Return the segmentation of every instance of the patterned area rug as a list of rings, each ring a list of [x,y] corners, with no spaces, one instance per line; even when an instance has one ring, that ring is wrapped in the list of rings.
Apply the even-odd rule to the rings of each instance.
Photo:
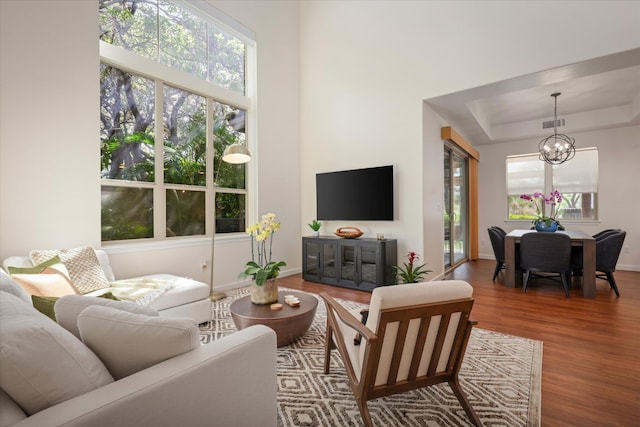
[[[472,332],[460,374],[460,382],[472,405],[485,425],[498,426],[540,426],[542,342],[485,330],[475,327]],[[359,426],[363,424],[338,351],[332,351],[331,372],[328,376],[323,373],[323,351],[326,314],[324,304],[320,301],[315,319],[309,331],[293,344],[278,349],[278,426]],[[368,404],[375,426],[467,426],[471,424],[447,383],[431,387],[370,401]],[[227,292],[228,297],[212,303],[212,322],[200,325],[202,343],[207,343],[236,331],[228,309],[233,300],[248,294],[248,287]],[[348,301],[340,301],[348,308],[359,308],[364,305]]]

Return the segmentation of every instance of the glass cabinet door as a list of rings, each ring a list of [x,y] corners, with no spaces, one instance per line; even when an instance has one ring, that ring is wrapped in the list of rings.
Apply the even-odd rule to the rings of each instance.
[[[353,244],[340,244],[340,279],[343,280],[356,281],[357,268],[357,247]]]
[[[359,269],[360,275],[359,282],[368,283],[375,285],[378,281],[377,276],[377,269],[376,267],[378,259],[379,249],[378,245],[360,244],[360,254],[359,258],[360,262]]]
[[[326,242],[322,244],[322,277],[336,278],[336,247],[335,243],[331,242]]]
[[[314,276],[320,277],[320,250],[321,244],[314,242],[305,242],[305,253],[306,261],[304,264],[304,274]]]

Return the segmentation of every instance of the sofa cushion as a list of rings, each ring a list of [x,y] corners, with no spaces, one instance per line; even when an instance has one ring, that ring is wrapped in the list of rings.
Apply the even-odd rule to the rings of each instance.
[[[157,317],[131,313],[104,306],[93,305],[84,310],[78,317],[78,327],[82,341],[99,357],[116,380],[127,376],[170,358],[192,350],[200,346],[200,336],[198,327],[194,321],[189,319]]]
[[[22,300],[28,304],[32,304],[31,297],[22,286],[11,278],[8,273],[1,269],[0,270],[0,290],[14,295]]]
[[[70,333],[14,295],[0,291],[0,380],[0,386],[24,411],[27,415],[31,415],[56,404],[113,382],[113,378],[98,357],[79,340]]]
[[[57,323],[80,339],[80,336],[77,325],[77,319],[80,313],[89,306],[96,305],[111,307],[120,310],[138,314],[143,314],[149,316],[158,316],[158,312],[148,307],[138,305],[134,303],[123,301],[118,301],[105,298],[77,295],[68,295],[60,298],[54,305],[54,311]]]
[[[23,410],[13,401],[10,396],[5,393],[1,388],[0,391],[0,427],[6,427],[11,426],[24,419],[27,417]]]
[[[148,306],[158,311],[187,304],[204,299],[209,298],[210,293],[210,289],[209,285],[191,279],[168,274],[156,274],[145,277],[152,279],[172,281],[175,286],[151,302]]]
[[[32,261],[36,264],[46,261],[56,255],[58,255],[69,272],[69,275],[74,286],[83,294],[100,289],[109,287],[109,283],[101,266],[94,249],[90,246],[85,246],[71,249],[53,250],[32,250],[29,255]]]

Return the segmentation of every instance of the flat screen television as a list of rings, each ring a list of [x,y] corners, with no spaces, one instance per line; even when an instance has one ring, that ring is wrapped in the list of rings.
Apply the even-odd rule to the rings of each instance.
[[[322,173],[316,174],[317,216],[317,220],[353,220],[364,221],[369,220],[394,221],[394,196],[393,165],[377,167]]]

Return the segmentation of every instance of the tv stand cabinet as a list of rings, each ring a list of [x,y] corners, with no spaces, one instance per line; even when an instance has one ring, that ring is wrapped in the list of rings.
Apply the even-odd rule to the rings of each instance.
[[[379,286],[392,285],[396,283],[394,266],[397,262],[397,241],[393,239],[383,239],[363,238],[351,239],[329,236],[322,236],[318,237],[302,237],[303,269],[303,280],[354,289],[370,291]]]

